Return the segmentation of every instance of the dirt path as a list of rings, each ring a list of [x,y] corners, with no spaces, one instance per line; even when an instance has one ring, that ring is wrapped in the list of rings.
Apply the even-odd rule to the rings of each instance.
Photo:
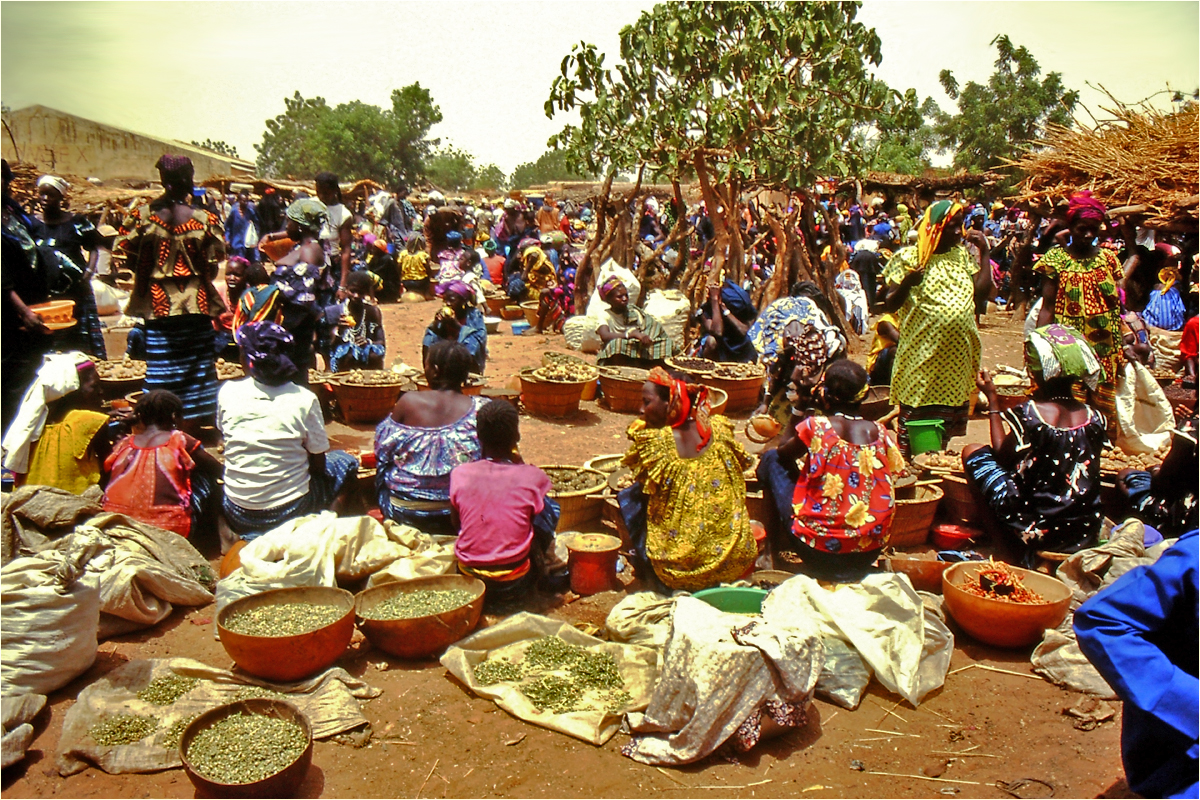
[[[377,736],[363,749],[326,741],[316,743],[311,771],[300,793],[305,797],[882,797],[1012,797],[995,784],[1033,778],[1052,785],[1056,797],[1129,797],[1120,763],[1119,717],[1089,732],[1077,730],[1063,712],[1081,698],[1030,674],[1027,651],[1006,651],[979,645],[956,629],[956,648],[947,682],[916,710],[874,683],[858,709],[853,712],[816,700],[806,726],[758,747],[735,762],[713,757],[681,769],[662,770],[635,763],[618,753],[627,736],[620,734],[600,748],[519,721],[459,685],[436,661],[402,662],[373,651],[360,635],[338,664],[384,691],[363,706]],[[130,659],[185,655],[222,668],[232,663],[211,633],[212,607],[177,611],[156,629],[103,642],[96,664],[86,675],[51,696],[49,710],[37,720],[38,735],[28,759],[2,776],[4,797],[191,797],[194,791],[181,769],[146,775],[110,776],[94,769],[63,779],[52,766],[64,715],[83,686]],[[522,416],[522,452],[530,463],[581,463],[594,455],[623,451],[623,430],[631,419],[585,401],[579,416],[559,422]],[[548,349],[564,350],[561,337],[509,336],[507,322],[490,344],[489,376],[510,376]],[[435,306],[385,306],[390,361],[395,357],[418,365],[420,335]],[[983,322],[984,364],[1021,365],[1021,333],[1002,317]],[[540,596],[537,608],[553,618],[599,624],[623,593],[610,592],[561,604]],[[334,424],[330,433],[341,446],[370,447],[370,428]],[[986,422],[973,419],[968,439],[984,441]],[[1015,796],[1048,797],[1045,787],[1030,783]],[[975,663],[1020,674],[970,668]]]

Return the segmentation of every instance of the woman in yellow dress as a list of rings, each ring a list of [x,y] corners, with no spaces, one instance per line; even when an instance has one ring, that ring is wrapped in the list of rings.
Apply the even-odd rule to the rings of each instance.
[[[732,424],[723,416],[711,417],[707,388],[686,383],[655,367],[643,387],[642,417],[630,426],[628,435],[632,443],[623,462],[633,470],[636,483],[619,494],[618,500],[633,542],[637,575],[654,575],[666,588],[695,591],[742,578],[752,569],[757,553],[746,506],[743,470],[749,465],[749,458],[734,438]]]

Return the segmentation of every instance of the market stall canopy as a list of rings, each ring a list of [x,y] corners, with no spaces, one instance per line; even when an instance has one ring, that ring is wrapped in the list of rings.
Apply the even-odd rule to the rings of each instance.
[[[1115,117],[1088,128],[1069,129],[1051,125],[1037,150],[1032,150],[1010,165],[1027,175],[1013,199],[1046,213],[1078,191],[1088,189],[1117,216],[1144,216],[1144,227],[1182,232],[1197,230],[1200,163],[1200,111],[1194,103],[1178,112],[1165,112],[1147,108],[1139,110],[1120,105],[1115,109],[1103,109]]]

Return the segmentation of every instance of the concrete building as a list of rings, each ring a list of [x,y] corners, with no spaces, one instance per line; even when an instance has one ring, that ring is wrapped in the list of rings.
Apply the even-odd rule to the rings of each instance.
[[[255,167],[252,162],[226,156],[174,140],[159,138],[100,123],[40,105],[33,105],[5,114],[1,151],[9,162],[21,161],[33,163],[50,172],[103,179],[158,180],[154,165],[163,153],[186,155],[192,159],[197,183],[216,176],[233,175],[253,179]]]

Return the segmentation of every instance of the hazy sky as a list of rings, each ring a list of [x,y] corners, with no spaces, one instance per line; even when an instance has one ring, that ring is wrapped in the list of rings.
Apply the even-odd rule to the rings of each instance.
[[[283,98],[298,90],[305,97],[322,96],[332,105],[357,99],[387,108],[391,90],[418,81],[429,90],[445,117],[432,134],[508,171],[544,152],[546,140],[568,120],[545,118],[543,104],[563,56],[580,40],[594,43],[615,61],[620,29],[654,4],[647,2],[321,2],[10,2],[0,2],[0,67],[2,100],[13,109],[41,104],[106,123],[176,140],[225,140],[252,161],[267,119],[284,112]],[[1102,84],[1122,100],[1135,102],[1169,85],[1190,92],[1200,84],[1200,2],[915,2],[867,0],[859,17],[882,38],[884,60],[877,74],[896,89],[912,88],[953,110],[936,79],[940,69],[951,68],[960,82],[987,80],[996,54],[989,41],[1003,32],[1032,52],[1045,72],[1058,70],[1097,115],[1103,98],[1084,83]]]

